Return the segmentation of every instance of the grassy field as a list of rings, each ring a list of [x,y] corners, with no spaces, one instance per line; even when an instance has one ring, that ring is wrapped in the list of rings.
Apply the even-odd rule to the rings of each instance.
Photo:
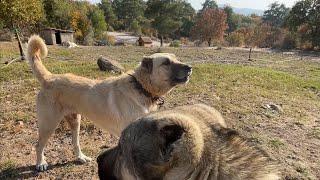
[[[181,61],[193,64],[194,72],[188,85],[175,88],[166,98],[166,103],[163,109],[186,104],[203,103],[216,107],[224,116],[229,126],[236,129],[253,143],[265,150],[275,160],[281,164],[283,178],[290,179],[320,179],[320,56],[307,54],[286,55],[282,53],[254,52],[253,57],[254,61],[247,61],[248,52],[244,50],[237,50],[229,49],[215,50],[207,48],[167,48],[160,51],[175,53]],[[0,43],[0,139],[0,179],[31,178],[41,178],[88,179],[97,178],[97,169],[95,161],[81,166],[73,161],[71,142],[71,134],[66,124],[60,125],[47,147],[46,154],[51,169],[44,173],[34,173],[35,153],[34,145],[37,139],[37,127],[35,115],[35,98],[40,86],[33,76],[28,64],[24,62],[16,62],[4,68],[3,62],[17,56],[17,50],[12,43]],[[102,79],[115,74],[99,72],[96,62],[99,56],[105,56],[118,61],[128,69],[134,68],[144,55],[149,55],[160,50],[135,47],[82,47],[71,49],[51,46],[49,50],[49,56],[44,62],[50,71],[57,73],[64,73],[69,72],[86,77]],[[95,158],[102,149],[113,145],[117,142],[117,138],[99,130],[85,118],[81,125],[81,144],[85,153]]]

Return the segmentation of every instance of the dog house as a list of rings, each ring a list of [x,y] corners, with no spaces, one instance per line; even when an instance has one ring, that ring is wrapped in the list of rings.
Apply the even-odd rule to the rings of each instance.
[[[152,46],[152,41],[150,37],[142,37],[140,36],[138,40],[138,42],[139,46],[150,47]]]
[[[53,28],[45,28],[47,29],[43,29],[41,33],[41,37],[44,39],[46,44],[48,45],[52,45],[61,44],[64,42],[74,42],[74,38],[73,37],[74,31],[69,30],[65,30]]]

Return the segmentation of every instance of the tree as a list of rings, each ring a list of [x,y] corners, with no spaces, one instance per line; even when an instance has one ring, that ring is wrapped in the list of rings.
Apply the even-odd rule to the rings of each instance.
[[[44,16],[42,2],[37,0],[1,0],[0,3],[0,18],[3,22],[4,26],[8,27],[8,28],[12,29],[16,27],[24,28],[29,27],[34,24]]]
[[[116,16],[114,12],[114,10],[112,6],[112,4],[110,0],[102,0],[101,3],[98,4],[99,8],[103,11],[105,17],[105,21],[109,26],[108,28],[112,30],[115,22],[116,20]]]
[[[89,12],[89,18],[91,21],[91,22],[93,29],[94,33],[94,37],[99,38],[103,35],[104,31],[108,30],[107,29],[107,24],[106,24],[104,15],[103,11],[98,8],[99,7],[93,6],[91,10]]]
[[[183,37],[190,37],[190,33],[192,29],[192,28],[194,25],[194,21],[193,17],[192,19],[183,18],[185,19],[182,19],[182,25],[180,29],[179,30],[180,35]]]
[[[179,34],[181,36],[185,37],[189,37],[190,35],[191,30],[194,25],[194,21],[196,16],[196,12],[190,3],[183,1],[182,3],[181,1],[179,8],[181,12],[182,13],[180,13],[182,17],[181,20],[182,24],[180,28],[179,28],[177,33],[175,34]]]
[[[312,2],[308,0],[309,1],[300,1],[295,4],[292,8],[288,16],[287,21],[286,23],[290,30],[295,31],[299,28],[299,26],[307,22],[309,18],[308,17],[307,15],[309,11],[309,9],[311,9]]]
[[[132,22],[130,27],[130,31],[134,32],[136,35],[141,35],[142,29],[141,31],[141,26],[140,26],[138,21],[137,20],[133,20],[133,22]]]
[[[112,4],[120,24],[122,25],[122,28],[127,29],[129,29],[134,21],[135,20],[139,21],[139,19],[143,19],[144,15],[145,6],[145,2],[142,0],[114,0]]]
[[[298,1],[293,7],[289,14],[287,21],[287,25],[292,32],[298,32],[299,35],[302,42],[311,42],[313,48],[314,47],[319,46],[320,48],[320,35],[319,37],[320,31],[320,0],[304,0],[302,1]]]
[[[200,10],[200,14],[204,11],[208,9],[217,9],[218,7],[217,2],[216,4],[215,0],[205,0],[205,1],[202,5],[202,9]]]
[[[90,24],[90,21],[85,14],[81,13],[82,12],[78,10],[78,11],[73,12],[72,17],[71,23],[71,27],[75,30],[75,37],[77,41],[81,43],[85,43],[85,40],[89,37],[87,37],[90,33],[92,28]]]
[[[150,19],[152,22],[151,24],[154,29],[156,29],[161,39],[161,46],[163,43],[163,37],[173,36],[173,34],[181,35],[182,31],[187,34],[189,33],[190,29],[189,25],[193,19],[195,15],[195,11],[190,4],[184,0],[148,0],[147,3],[147,8],[145,12],[146,17]]]
[[[177,21],[171,17],[167,16],[160,16],[156,18],[152,24],[152,25],[157,31],[160,35],[161,41],[161,46],[163,46],[163,42],[164,36],[165,36],[169,35],[177,30],[182,25],[180,21]]]
[[[71,24],[72,14],[76,8],[73,6],[75,6],[73,2],[68,1],[64,0],[43,0],[44,9],[46,18],[46,23],[45,21],[44,25],[57,28],[65,29],[69,29],[71,28]]]
[[[285,6],[284,4],[280,4],[277,2],[271,4],[269,9],[264,12],[263,19],[264,23],[267,23],[271,25],[271,26],[278,27],[282,27],[284,24],[285,20],[289,13],[290,9],[286,7]]]
[[[227,27],[226,20],[227,16],[223,10],[217,9],[207,9],[201,13],[195,24],[195,25],[192,30],[192,35],[193,39],[197,39],[204,43],[204,41],[208,42],[208,45],[211,46],[212,41],[215,40],[219,41],[223,39],[224,33]]]
[[[240,21],[239,28],[243,28],[252,27],[256,25],[256,23],[252,17],[248,16],[240,15],[236,15],[239,17]]]
[[[227,30],[228,34],[229,34],[234,31],[238,28],[240,23],[240,19],[238,15],[235,15],[231,6],[225,6],[224,9],[223,9],[227,16],[227,20],[228,28]]]

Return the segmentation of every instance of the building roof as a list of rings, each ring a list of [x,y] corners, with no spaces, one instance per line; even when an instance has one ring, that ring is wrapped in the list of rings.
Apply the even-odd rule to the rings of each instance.
[[[142,41],[146,43],[152,43],[152,41],[150,37],[141,37],[140,36],[139,41]]]
[[[70,30],[66,30],[54,28],[46,28],[43,30],[51,30],[65,33],[74,33],[74,31]]]

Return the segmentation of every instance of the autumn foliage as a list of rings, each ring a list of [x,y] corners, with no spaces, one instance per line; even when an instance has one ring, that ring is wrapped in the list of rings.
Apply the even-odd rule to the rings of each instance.
[[[226,20],[227,16],[223,10],[217,8],[215,9],[208,8],[201,13],[197,19],[194,26],[191,31],[191,35],[193,39],[198,40],[202,42],[208,42],[209,46],[211,46],[213,40],[214,41],[219,41],[223,40],[224,34],[227,28],[227,25]]]
[[[78,42],[80,42],[84,43],[85,39],[90,32],[90,30],[91,26],[90,21],[87,17],[87,16],[83,14],[79,11],[76,11],[72,13],[71,26],[74,29],[75,33],[75,37]]]
[[[35,0],[21,0],[17,1],[9,0],[0,0],[0,23],[2,20],[5,26],[6,24],[7,28],[10,28],[19,27],[23,28],[32,25],[36,24],[43,16],[43,7],[41,1]]]

